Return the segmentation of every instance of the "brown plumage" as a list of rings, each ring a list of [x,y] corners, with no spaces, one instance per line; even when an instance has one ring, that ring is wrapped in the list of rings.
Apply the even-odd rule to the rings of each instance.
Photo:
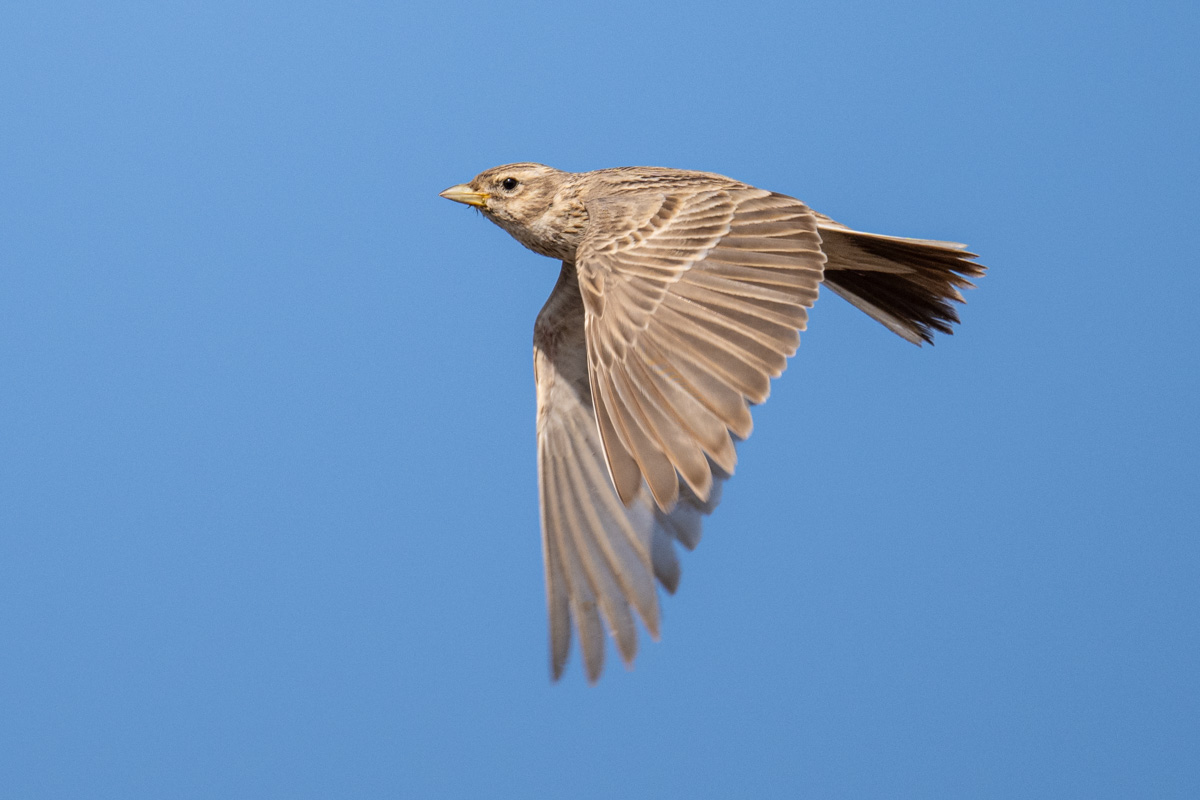
[[[817,213],[795,199],[710,173],[639,167],[568,173],[526,162],[491,169],[441,195],[476,207],[528,248],[564,262],[557,284],[536,320],[534,338],[540,502],[550,628],[551,674],[557,680],[567,661],[573,620],[589,680],[595,681],[603,670],[605,626],[628,666],[637,652],[636,614],[655,639],[660,634],[656,580],[673,593],[680,573],[674,542],[693,549],[700,539],[702,517],[716,508],[722,483],[737,465],[735,443],[752,432],[750,405],[763,402],[797,346],[822,283],[911,343],[920,344],[959,320],[952,304],[984,269],[961,244],[859,233]]]

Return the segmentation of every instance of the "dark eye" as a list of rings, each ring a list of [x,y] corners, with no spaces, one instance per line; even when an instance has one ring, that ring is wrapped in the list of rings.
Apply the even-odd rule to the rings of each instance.
[[[506,191],[513,191],[517,187],[519,183],[517,179],[510,177],[503,179],[501,186]]]

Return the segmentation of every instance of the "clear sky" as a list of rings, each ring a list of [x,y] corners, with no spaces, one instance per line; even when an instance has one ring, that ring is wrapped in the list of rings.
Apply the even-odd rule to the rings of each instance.
[[[1198,20],[1195,3],[689,3],[498,4],[449,1],[433,3],[8,3],[0,27],[0,796],[16,798],[733,797],[1195,797],[1200,795],[1200,344]],[[716,171],[795,196],[855,228],[968,242],[992,271],[970,295],[958,334],[918,350],[828,293],[817,304],[799,352],[763,407],[724,500],[664,609],[664,636],[626,673],[614,659],[599,686],[587,687],[576,654],[562,683],[549,684],[535,476],[531,327],[558,269],[438,191],[499,163],[529,160],[574,170],[641,163]]]

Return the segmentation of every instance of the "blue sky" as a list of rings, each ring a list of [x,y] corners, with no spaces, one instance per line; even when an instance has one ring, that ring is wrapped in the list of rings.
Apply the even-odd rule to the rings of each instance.
[[[856,3],[499,5],[442,3],[10,4],[0,29],[0,785],[16,798],[119,797],[1193,797],[1200,793],[1200,425],[1197,420],[1198,17],[1191,3]],[[577,170],[638,163],[712,170],[798,197],[847,224],[876,232],[967,241],[992,271],[970,295],[958,334],[917,350],[831,295],[821,298],[790,370],[776,384],[677,595],[665,601],[664,639],[589,689],[575,657],[562,684],[549,685],[536,499],[530,332],[558,269],[437,192],[490,166],[521,159]]]

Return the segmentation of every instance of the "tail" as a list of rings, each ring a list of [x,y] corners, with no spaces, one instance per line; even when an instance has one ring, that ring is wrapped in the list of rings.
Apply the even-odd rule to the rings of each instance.
[[[854,231],[823,216],[818,225],[827,259],[824,284],[848,301],[905,339],[917,345],[933,341],[934,332],[950,334],[959,317],[951,302],[964,302],[960,289],[973,287],[969,278],[981,277],[987,268],[973,261],[977,256],[967,251],[964,245],[949,242],[893,237]]]

